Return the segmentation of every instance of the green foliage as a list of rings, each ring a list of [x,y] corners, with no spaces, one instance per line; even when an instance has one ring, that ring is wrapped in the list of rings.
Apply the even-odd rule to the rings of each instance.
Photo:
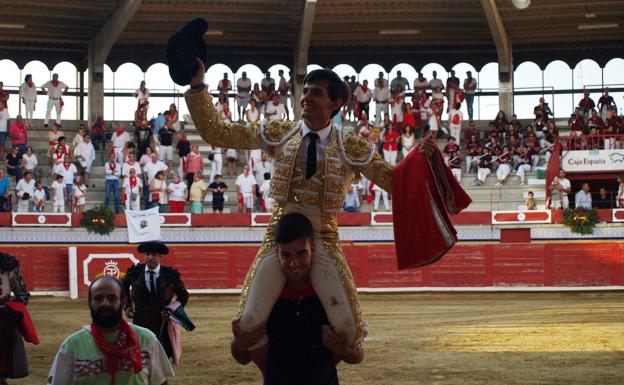
[[[114,215],[112,210],[103,206],[97,206],[86,211],[80,222],[82,226],[86,228],[89,233],[97,233],[101,235],[107,235],[114,230]]]
[[[598,220],[598,215],[596,210],[592,208],[591,209],[585,208],[576,208],[574,209],[566,209],[563,211],[564,223],[570,227],[572,232],[584,235],[593,234],[593,230]]]

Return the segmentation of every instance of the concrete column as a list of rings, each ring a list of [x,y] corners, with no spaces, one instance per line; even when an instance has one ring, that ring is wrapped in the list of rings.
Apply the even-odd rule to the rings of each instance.
[[[87,120],[90,121],[100,112],[104,113],[104,90],[103,81],[104,61],[97,61],[96,49],[94,39],[89,43],[88,52],[88,67],[89,71],[88,76],[88,116],[86,116]]]
[[[508,55],[510,56],[501,61],[499,57],[499,109],[505,112],[506,116],[509,117],[513,114],[514,109],[513,104],[514,97],[513,88],[513,60],[511,56],[511,50]]]

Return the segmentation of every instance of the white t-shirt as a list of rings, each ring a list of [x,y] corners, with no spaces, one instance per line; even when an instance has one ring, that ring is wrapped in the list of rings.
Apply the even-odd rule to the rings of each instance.
[[[564,189],[568,189],[571,188],[571,182],[566,178],[562,178],[564,179],[559,179],[559,185],[563,187]],[[560,193],[562,197],[567,197],[569,193],[562,191]]]
[[[433,80],[429,81],[429,87],[430,85],[431,89],[435,89],[436,87],[440,87],[441,91],[444,88],[443,85],[442,81],[440,79],[436,78],[437,79],[431,79]]]
[[[145,88],[145,92],[144,92],[140,89],[142,88],[138,88],[135,92],[137,98],[139,102],[143,102],[148,100],[150,95],[149,89]]]
[[[23,158],[25,160],[25,164],[24,166],[26,170],[32,171],[38,164],[38,160],[35,154],[33,154],[30,156],[24,153]]]
[[[63,176],[64,182],[66,184],[74,184],[74,178],[77,174],[77,170],[76,166],[72,163],[73,164],[70,164],[68,168],[65,168],[64,163],[61,163],[56,166],[55,167],[54,172]]]
[[[462,124],[463,117],[463,113],[459,110],[453,109],[449,112],[449,116],[450,126],[452,128],[460,128]]]
[[[75,185],[72,191],[72,195],[77,199],[77,204],[80,205],[84,205],[86,200],[86,189],[87,189],[86,185],[83,184],[79,186]]]
[[[172,190],[169,194],[169,200],[172,201],[184,201],[186,200],[186,196],[184,192],[187,187],[185,182],[180,181],[179,183],[173,183],[173,182],[168,185],[168,189]]]
[[[251,108],[247,110],[246,115],[248,121],[251,122],[256,122],[259,120],[259,116],[260,112],[258,108],[252,111]]]
[[[262,195],[263,198],[266,202],[267,198],[268,198],[272,199],[269,194],[270,194],[270,180],[265,180],[260,186],[259,191]]]
[[[84,167],[91,161],[95,160],[95,150],[91,142],[87,143],[81,141],[76,148],[76,156],[80,155],[86,159],[84,160],[80,159],[79,162]]]
[[[390,94],[390,90],[387,86],[382,88],[378,87],[377,86],[374,90],[373,95],[376,100],[381,103],[387,103],[389,100]]]
[[[56,202],[64,202],[65,184],[63,180],[62,184],[55,180],[52,184],[52,189],[54,193],[53,196],[53,200]]]
[[[426,89],[429,84],[426,78],[423,79],[423,81],[420,81],[417,77],[414,81],[414,88],[415,90],[422,89]]]
[[[261,161],[255,161],[254,164],[254,171],[257,184],[259,187],[264,181],[264,174],[267,173],[272,173],[272,162],[268,161],[263,162]]]
[[[21,198],[24,193],[28,193],[30,197],[29,199],[32,200],[33,198],[34,193],[35,189],[35,180],[31,178],[30,182],[25,182],[27,181],[23,178],[16,184],[17,195]]]
[[[34,202],[36,203],[41,201],[45,201],[45,191],[42,189],[38,189],[40,190],[35,189],[33,196],[34,196]]]
[[[167,170],[167,167],[164,162],[163,162],[159,160],[155,163],[154,164],[151,160],[144,166],[143,171],[148,174],[147,175],[148,179],[148,183],[151,183],[152,180],[155,176],[158,171],[163,171]]]
[[[19,95],[27,101],[36,101],[37,97],[37,88],[33,81],[32,87],[29,87],[27,83],[25,81],[20,87]]]
[[[111,140],[114,148],[123,148],[126,143],[130,141],[131,141],[131,137],[127,131],[125,131],[119,135],[118,135],[116,131],[112,134]]]
[[[251,81],[248,77],[247,79],[239,78],[237,81],[237,97],[245,99],[249,98],[250,94],[251,86]],[[245,89],[246,90],[241,90],[241,89]]]
[[[254,191],[254,187],[252,186],[256,185],[256,180],[252,174],[250,173],[246,176],[245,177],[244,173],[238,176],[236,180],[236,184],[239,188],[240,193],[253,193]]]
[[[268,118],[269,121],[273,121],[282,120],[285,113],[284,105],[280,103],[276,106],[272,103],[268,103],[265,107],[265,114]],[[267,115],[270,113],[275,113],[271,115]]]
[[[365,103],[371,100],[372,96],[372,92],[369,87],[365,93],[359,85],[354,92],[355,93],[353,93],[356,98],[357,102],[361,103]]]
[[[77,133],[74,137],[72,141],[72,146],[76,147],[76,146],[84,141],[83,135],[81,135]]]
[[[135,169],[137,178],[140,178],[141,172],[141,168],[139,162],[135,161],[132,165],[127,162],[122,166],[122,176],[125,177],[129,176],[130,173],[130,169]]]
[[[62,92],[67,86],[66,84],[60,81],[58,83],[57,87],[53,87],[52,81],[48,81],[42,86],[46,89],[48,93],[48,97],[51,99],[57,99],[61,97],[62,96]]]
[[[131,188],[130,183],[130,178],[125,178],[124,182],[123,187],[128,195],[128,196],[132,193],[138,194],[139,193],[139,189],[143,187],[143,184],[141,178],[137,176],[136,179],[136,186],[133,188]]]

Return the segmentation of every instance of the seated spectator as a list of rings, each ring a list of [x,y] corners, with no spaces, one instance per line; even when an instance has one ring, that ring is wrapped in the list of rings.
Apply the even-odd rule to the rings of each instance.
[[[511,164],[512,160],[511,157],[511,153],[508,146],[503,146],[501,153],[497,156],[496,160],[496,164],[498,165],[496,174],[497,176],[497,181],[496,186],[503,186],[507,178],[511,171]]]
[[[35,184],[35,188],[33,200],[33,211],[36,212],[43,212],[45,211],[45,207],[46,193],[41,182],[37,181]]]
[[[522,155],[520,156],[520,160],[519,164],[517,168],[516,176],[520,179],[520,184],[523,185],[525,184],[525,173],[532,171],[532,161],[531,157],[532,157],[530,150],[528,146],[522,146]]]
[[[74,180],[71,199],[72,199],[71,207],[73,213],[83,213],[86,203],[86,193],[87,187],[84,183],[80,175],[77,175]]]
[[[191,209],[191,213],[195,214],[199,214],[203,213],[203,203],[206,195],[208,191],[208,187],[204,181],[202,174],[199,172],[195,172],[191,187],[189,191],[189,199],[192,205]]]
[[[179,132],[181,128],[179,118],[179,113],[175,104],[173,103],[172,103],[169,108],[169,114],[166,120],[166,125],[169,126],[174,129],[175,132]]]
[[[451,136],[447,138],[447,143],[443,149],[442,153],[443,152],[445,160],[446,162],[447,160],[447,163],[451,153],[460,151],[460,147],[456,144],[456,140],[454,136]]]
[[[609,209],[614,208],[614,207],[611,195],[607,190],[605,187],[601,187],[599,191],[599,194],[594,198],[592,198],[592,201],[595,208],[602,209]]]
[[[15,123],[13,123],[9,129],[9,135],[12,139],[12,145],[18,147],[19,153],[23,155],[26,151],[27,144],[27,128],[22,119],[22,115],[17,115]]]
[[[4,163],[5,166],[9,175],[14,176],[15,180],[16,185],[22,177],[22,170],[21,165],[22,161],[22,157],[17,146],[13,146],[11,151],[6,156]]]
[[[501,148],[499,144],[496,136],[491,136],[488,142],[488,143],[485,144],[485,148],[488,148],[490,151],[490,155],[495,156],[496,156],[501,152]]]
[[[5,174],[4,168],[0,167],[0,212],[6,212],[10,211],[11,207],[10,191],[9,191],[11,183],[9,179]]]
[[[343,207],[344,211],[349,212],[360,212],[360,196],[364,188],[359,180],[353,180],[351,186],[351,188],[347,190],[347,192]]]
[[[470,141],[472,136],[476,136],[477,142],[480,137],[480,132],[476,127],[476,123],[472,120],[470,120],[468,124],[468,128],[464,133],[464,139],[466,143]]]
[[[221,111],[220,112],[220,118],[224,124],[231,124],[232,122],[232,113],[227,102],[225,102],[222,107]]]
[[[172,181],[168,186],[167,190],[169,202],[170,212],[173,213],[183,213],[186,200],[188,196],[188,191],[186,183],[182,181],[178,175],[174,173]]]
[[[32,173],[34,179],[38,182],[41,178],[41,175],[37,156],[33,152],[32,146],[27,146],[26,152],[22,157],[22,162],[21,166],[23,171],[24,172],[28,171]]]
[[[64,181],[63,175],[58,174],[60,175],[56,175],[55,179],[51,187],[52,191],[52,195],[51,199],[53,203],[53,213],[65,213],[66,189],[66,185]]]
[[[220,174],[216,174],[212,183],[207,187],[212,193],[212,205],[213,213],[223,212],[224,200],[224,195],[227,191],[227,185],[223,182]]]
[[[143,185],[142,181],[138,173],[136,168],[132,167],[128,169],[127,177],[124,180],[122,187],[122,196],[125,203],[125,210],[131,210],[136,211],[140,210],[140,201],[142,193]]]
[[[168,199],[168,191],[165,171],[157,171],[154,177],[151,181],[149,185],[149,189],[150,193],[149,199],[150,203],[148,208],[155,207],[159,207],[159,213],[165,213],[167,209]]]
[[[78,167],[78,172],[83,178],[85,184],[88,184],[90,176],[92,164],[96,157],[95,150],[91,142],[91,137],[88,133],[83,136],[83,141],[76,146],[75,151],[75,163]]]
[[[59,139],[60,137],[64,137],[64,133],[60,130],[61,126],[58,122],[54,122],[52,128],[48,133],[49,144],[48,157],[51,157],[53,153],[56,149],[59,143]]]
[[[590,185],[586,182],[582,184],[582,189],[578,191],[575,195],[575,208],[592,208],[592,199],[590,191]]]
[[[285,110],[284,105],[280,103],[280,99],[278,94],[274,94],[271,100],[265,107],[265,118],[270,121],[279,121],[284,119],[286,113]]]
[[[492,171],[491,169],[494,162],[490,153],[490,149],[485,146],[482,150],[482,154],[478,161],[477,178],[473,184],[480,186],[484,183],[487,177]]]
[[[31,212],[33,204],[34,199],[35,185],[35,181],[32,176],[32,173],[27,171],[16,185],[16,194],[18,201],[18,212]]]
[[[449,154],[448,160],[448,164],[450,168],[453,175],[459,184],[460,182],[461,184],[462,168],[462,160],[459,151],[451,151]]]
[[[584,97],[580,100],[578,105],[581,109],[583,114],[584,119],[586,120],[588,119],[590,115],[590,111],[592,111],[595,107],[595,103],[592,98],[591,100],[589,89],[584,89]]]
[[[466,146],[466,172],[469,173],[473,172],[472,170],[477,168],[479,159],[482,153],[482,146],[478,143],[476,135],[472,135],[469,140]]]
[[[257,103],[255,99],[251,97],[249,104],[249,108],[245,113],[246,120],[252,127],[258,125],[260,121],[260,112],[258,108],[257,107]]]
[[[90,132],[93,144],[96,150],[105,149],[106,147],[106,124],[102,117],[102,113],[98,112],[97,116],[94,120],[91,125]]]
[[[78,145],[79,144],[83,142],[85,133],[85,128],[84,124],[80,124],[77,132],[72,141],[72,148],[75,150]]]
[[[599,117],[596,110],[592,110],[591,112],[591,116],[588,120],[587,123],[587,127],[591,130],[592,128],[596,128],[600,133],[605,127],[605,123],[602,118]]]
[[[534,195],[533,191],[529,191],[527,197],[524,204],[525,208],[525,210],[535,210],[537,209],[536,200],[534,199]]]
[[[583,117],[581,109],[579,107],[575,107],[575,112],[568,121],[568,125],[571,131],[575,131],[580,132],[587,134],[589,130],[586,130],[585,122],[585,118]]]

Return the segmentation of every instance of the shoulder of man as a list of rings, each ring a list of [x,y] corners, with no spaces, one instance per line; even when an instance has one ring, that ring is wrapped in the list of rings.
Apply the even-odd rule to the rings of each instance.
[[[287,122],[281,121],[269,121],[263,120],[260,125],[260,134],[262,141],[266,143],[269,146],[279,146],[285,143],[297,132],[300,130],[300,123]]]
[[[129,279],[133,279],[145,272],[144,271],[145,265],[140,263],[138,263],[128,268],[126,275]]]
[[[375,152],[375,146],[366,139],[344,131],[341,131],[338,136],[340,150],[343,157],[346,162],[353,167],[366,167],[373,159]]]
[[[180,273],[175,269],[171,267],[161,265],[161,270],[160,272],[161,276],[172,282],[174,282],[180,280]]]

